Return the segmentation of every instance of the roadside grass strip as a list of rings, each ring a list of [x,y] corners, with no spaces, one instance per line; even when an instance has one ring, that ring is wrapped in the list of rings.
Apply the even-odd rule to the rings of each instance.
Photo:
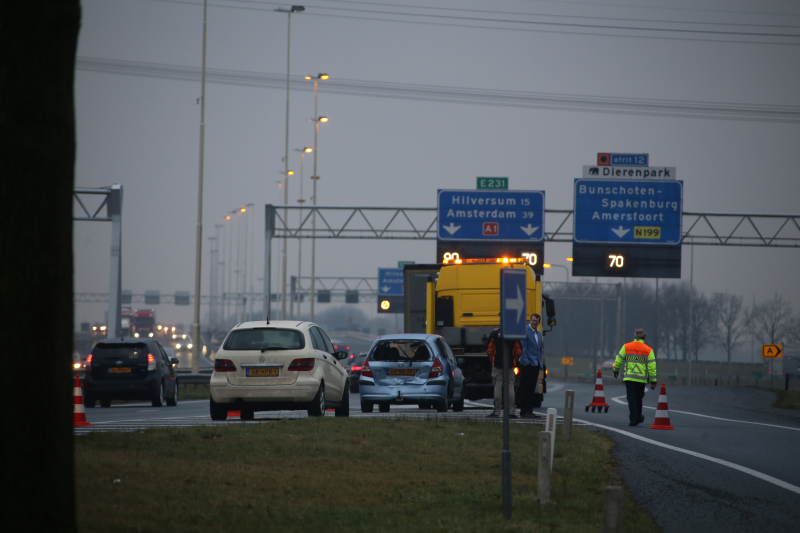
[[[776,408],[792,410],[800,410],[800,391],[788,391],[777,389],[768,389],[777,394],[777,399],[772,406]]]
[[[513,518],[506,522],[502,517],[501,469],[502,427],[476,420],[437,417],[425,419],[356,417],[347,419],[326,417],[283,419],[274,422],[219,425],[200,427],[147,429],[132,433],[109,432],[90,433],[75,441],[78,525],[82,532],[226,532],[259,531],[282,532],[332,531],[355,532],[543,532],[548,531],[601,532],[603,491],[606,486],[623,484],[611,457],[611,440],[602,433],[575,427],[568,443],[557,434],[549,504],[537,503],[537,449],[540,424],[515,424],[510,427],[513,481]],[[643,533],[661,531],[626,490],[624,506],[625,530]]]

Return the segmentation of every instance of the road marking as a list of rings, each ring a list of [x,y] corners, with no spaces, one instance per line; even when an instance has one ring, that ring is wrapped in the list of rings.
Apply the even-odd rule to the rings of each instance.
[[[593,426],[601,428],[621,434],[647,443],[702,459],[725,466],[765,481],[795,493],[800,494],[800,487],[794,485],[763,473],[731,462],[682,448],[667,444],[638,435],[630,432],[580,419],[574,419],[580,422]]]
[[[800,428],[770,424],[747,421],[730,419],[695,413],[683,411],[669,409],[670,412],[678,413],[707,418],[718,420],[749,424],[765,426],[769,427],[787,429],[796,431],[800,431]],[[612,400],[623,405],[628,405],[626,401],[619,400],[622,398],[626,398],[626,396],[613,397]],[[643,408],[651,409],[655,410],[656,408],[647,406],[643,406]]]

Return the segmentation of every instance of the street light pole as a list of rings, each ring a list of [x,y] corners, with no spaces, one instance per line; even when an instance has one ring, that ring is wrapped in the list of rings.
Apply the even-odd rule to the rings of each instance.
[[[287,66],[286,89],[286,123],[285,127],[284,186],[284,205],[288,206],[288,182],[289,170],[288,166],[289,138],[289,106],[290,84],[290,48],[291,14],[295,12],[301,12],[305,10],[304,6],[294,5],[289,8],[279,8],[274,11],[287,13]],[[287,259],[287,239],[285,235],[283,239],[282,262],[282,319],[286,320],[286,281]],[[288,214],[288,210],[284,209],[284,222]]]
[[[317,206],[317,183],[319,179],[317,172],[318,127],[320,122],[328,122],[328,117],[319,117],[317,107],[318,81],[329,79],[329,74],[319,73],[316,77],[306,76],[307,80],[314,79],[314,118],[315,126],[314,145],[313,149],[314,155],[314,170],[311,178],[313,181],[313,193],[312,200],[313,206]],[[310,320],[313,322],[315,318],[315,256],[316,224],[316,209],[312,214],[312,259],[311,263]]]
[[[204,134],[205,126],[204,119],[205,97],[206,53],[207,19],[207,0],[204,0],[203,25],[202,60],[201,89],[201,96],[200,100],[201,108],[199,164],[198,195],[197,225],[196,238],[195,298],[193,328],[192,373],[199,374],[199,360],[201,340],[200,335],[200,316],[201,282],[202,234],[203,183],[204,167]]]
[[[305,153],[309,153],[313,151],[313,149],[309,147],[305,147],[302,149],[294,149],[301,153],[301,163],[300,186],[300,195],[297,201],[302,206],[305,201],[303,197],[304,160]],[[295,294],[299,293],[302,265],[302,240],[298,238],[298,265],[297,288],[298,290]],[[302,295],[298,297],[298,296],[293,297],[297,300],[297,319],[301,319],[301,303]],[[302,223],[302,208],[299,212],[299,228]],[[294,312],[292,310],[292,316],[294,316]]]

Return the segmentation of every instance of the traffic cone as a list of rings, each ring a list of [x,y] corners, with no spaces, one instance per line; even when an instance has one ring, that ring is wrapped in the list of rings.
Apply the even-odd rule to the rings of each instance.
[[[598,368],[596,380],[594,396],[592,402],[586,406],[586,412],[588,412],[590,407],[593,413],[597,408],[597,412],[603,412],[603,408],[605,408],[604,412],[608,413],[609,406],[605,400],[604,389],[602,379],[601,370]]]
[[[239,410],[234,410],[236,411],[231,410],[229,411],[228,412],[228,417],[241,417],[241,411]]]
[[[80,377],[76,375],[75,380],[73,396],[74,403],[73,424],[74,427],[83,426],[92,426],[86,419],[84,401],[80,381]]]
[[[657,410],[655,415],[654,424],[650,426],[650,429],[656,429],[673,430],[674,428],[671,424],[669,414],[668,405],[665,387],[665,384],[662,383],[657,406]]]

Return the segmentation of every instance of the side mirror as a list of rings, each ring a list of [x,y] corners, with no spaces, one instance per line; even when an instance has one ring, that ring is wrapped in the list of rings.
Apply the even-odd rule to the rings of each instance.
[[[346,351],[337,351],[333,354],[339,361],[347,359],[349,355]]]
[[[175,358],[177,357],[173,357],[171,358],[170,359],[170,363],[174,365],[180,364],[179,363],[179,359]]]
[[[556,324],[556,318],[551,316],[548,316],[547,319],[547,325],[551,327],[555,326]]]
[[[545,313],[548,318],[556,316],[555,304],[554,300],[550,298],[546,294],[542,296],[545,300]],[[548,319],[548,325],[550,325],[550,323]]]

